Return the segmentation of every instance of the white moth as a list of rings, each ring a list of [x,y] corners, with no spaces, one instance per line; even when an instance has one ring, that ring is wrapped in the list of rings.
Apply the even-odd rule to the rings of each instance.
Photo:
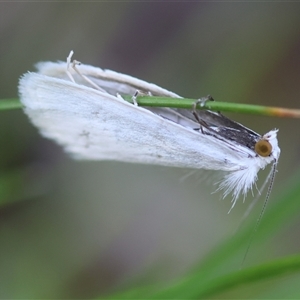
[[[76,68],[69,68],[70,60],[73,52],[71,52],[66,62],[42,62],[37,64],[38,71],[34,73],[29,72],[21,77],[19,85],[19,93],[26,112],[34,125],[38,127],[42,135],[55,141],[74,157],[78,159],[95,160],[109,160],[187,168],[225,171],[225,175],[219,186],[224,192],[224,197],[233,192],[233,207],[241,193],[244,197],[256,182],[258,170],[265,168],[268,164],[273,163],[273,167],[268,177],[274,177],[280,152],[277,140],[277,130],[271,130],[262,136],[244,126],[225,117],[221,114],[206,110],[198,110],[198,117],[202,125],[196,120],[191,110],[163,108],[146,108],[131,104],[123,99],[122,95],[133,95],[138,90],[157,96],[180,98],[177,94],[155,85],[124,74],[87,65],[81,65]]]

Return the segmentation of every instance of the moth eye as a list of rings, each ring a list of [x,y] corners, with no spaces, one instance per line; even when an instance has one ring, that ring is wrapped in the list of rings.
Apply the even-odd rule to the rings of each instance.
[[[266,157],[270,155],[272,151],[272,145],[266,140],[263,139],[256,142],[255,147],[255,152],[259,155],[263,157]]]

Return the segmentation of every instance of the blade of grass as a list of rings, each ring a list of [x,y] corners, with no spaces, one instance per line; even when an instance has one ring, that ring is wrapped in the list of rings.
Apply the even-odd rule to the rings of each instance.
[[[251,223],[245,230],[240,233],[235,235],[232,239],[228,239],[224,244],[219,247],[205,259],[196,266],[186,279],[170,288],[167,294],[171,297],[191,298],[199,296],[197,290],[202,290],[204,286],[210,284],[210,280],[224,269],[224,265],[229,262],[236,263],[236,257],[239,257],[238,254],[245,250],[245,246],[249,240],[253,227]],[[277,205],[266,212],[258,231],[255,234],[254,242],[264,240],[288,222],[286,220],[291,220],[294,215],[298,215],[300,208],[300,202],[298,201],[300,194],[299,179],[300,173],[293,178],[291,185],[290,183],[279,197],[280,201],[276,201]],[[157,298],[164,295],[158,293]],[[261,275],[257,274],[258,278]]]
[[[29,166],[27,167],[21,167],[15,169],[11,168],[7,171],[0,173],[0,208],[13,203],[26,200],[31,199],[45,195],[49,190],[49,168],[45,174],[44,169],[37,166]]]
[[[295,256],[290,256],[257,266],[234,272],[230,273],[229,275],[221,276],[215,279],[211,280],[204,285],[200,285],[200,289],[197,285],[193,285],[184,296],[186,299],[197,298],[197,299],[205,297],[214,296],[231,289],[236,288],[241,285],[251,284],[251,283],[274,278],[284,275],[288,273],[298,272],[300,269],[300,255],[293,255]],[[170,298],[174,297],[174,294],[170,295],[170,289],[167,293],[162,291],[151,297],[151,299],[163,299]],[[181,298],[181,297],[178,293],[176,297]]]
[[[298,272],[300,269],[300,255],[293,255],[295,256],[290,256],[257,266],[234,272],[228,275],[222,276],[211,281],[205,285],[202,285],[202,289],[195,290],[195,296],[201,298],[219,294],[232,288],[236,288],[241,285],[248,284],[259,281],[278,277],[284,275],[288,273]]]
[[[221,293],[240,286],[269,279],[273,279],[283,275],[299,272],[300,268],[300,255],[293,255],[286,257],[253,267],[231,273],[211,280],[204,285],[200,285],[199,281],[188,289],[184,296],[184,299],[201,299],[212,296],[215,296]],[[181,299],[183,295],[176,293],[170,293],[170,290],[163,290],[156,293],[151,292],[149,297],[149,291],[151,291],[151,287],[144,287],[130,290],[126,292],[111,297],[108,296],[109,299],[139,299],[142,297],[149,299]]]
[[[300,270],[300,256],[290,257],[252,268],[250,268],[220,276],[225,268],[226,265],[230,265],[238,269],[240,265],[236,265],[238,259],[240,264],[243,256],[238,254],[244,252],[245,246],[249,240],[250,235],[253,230],[252,223],[247,228],[228,240],[213,251],[204,259],[187,275],[168,287],[156,292],[157,287],[153,287],[153,292],[145,294],[147,289],[141,287],[141,289],[136,288],[125,291],[124,294],[118,292],[117,297],[111,294],[111,298],[122,298],[129,295],[133,298],[172,299],[192,299],[210,295],[215,295],[221,292],[237,286],[241,284],[249,284],[269,277],[282,275],[285,272],[291,272],[296,270]],[[295,215],[298,215],[300,208],[300,201],[297,200],[300,198],[299,173],[294,177],[292,181],[279,196],[280,201],[276,201],[277,205],[266,212],[260,227],[255,236],[254,242],[264,240],[286,224],[288,220],[292,220]],[[238,278],[242,273],[242,279]]]
[[[300,109],[292,109],[277,107],[270,107],[257,105],[234,103],[211,101],[207,101],[202,107],[201,104],[197,104],[197,109],[208,109],[214,111],[230,112],[252,114],[276,117],[300,118]],[[177,98],[162,97],[146,96],[138,96],[137,99],[138,105],[144,107],[161,107],[178,108],[189,109],[191,110],[196,100],[197,99]],[[0,102],[0,110],[7,110],[18,109],[22,108],[21,102],[17,99],[2,99]],[[122,96],[127,102],[133,103],[132,96]]]
[[[252,114],[268,116],[279,117],[287,117],[300,118],[300,109],[290,109],[278,107],[270,107],[258,105],[245,104],[237,103],[219,102],[215,101],[207,101],[203,107],[200,103],[197,105],[197,109],[208,109],[214,111],[230,112]],[[136,98],[138,105],[142,106],[155,107],[166,107],[175,108],[192,109],[193,105],[197,99],[179,98],[158,97],[152,96],[140,96]],[[130,96],[124,96],[123,98],[129,102],[134,103],[133,102]]]
[[[23,107],[19,99],[12,98],[10,99],[4,99],[0,100],[0,110],[6,110],[21,109]]]

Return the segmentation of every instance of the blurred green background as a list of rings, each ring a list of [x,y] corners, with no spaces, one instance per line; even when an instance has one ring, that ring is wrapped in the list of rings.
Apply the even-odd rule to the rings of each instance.
[[[244,205],[241,200],[228,216],[231,198],[220,201],[221,195],[215,192],[214,177],[200,171],[186,177],[190,170],[113,162],[87,162],[73,161],[53,142],[42,138],[21,110],[0,112],[0,298],[89,298],[144,284],[166,283],[179,277],[201,260],[223,241],[232,237],[245,210],[253,197],[249,195]],[[64,60],[71,50],[75,51],[74,58],[84,63],[114,70],[154,83],[185,97],[196,98],[209,94],[219,101],[235,102],[299,108],[300,48],[300,3],[171,2],[117,2],[53,3],[40,1],[39,3],[0,3],[0,99],[17,97],[18,78],[25,72],[34,70],[35,62]],[[274,188],[267,210],[276,204],[275,195],[283,190],[299,166],[299,120],[227,114],[231,118],[262,134],[274,128],[279,128],[278,140],[282,152]],[[253,242],[245,266],[253,265],[296,252],[299,248],[299,221],[291,219],[277,235],[259,243]],[[254,289],[242,289],[236,298],[251,298],[266,287],[262,285]],[[243,256],[242,251],[224,272],[238,269]],[[247,220],[254,225],[261,208],[262,201]],[[267,172],[260,172],[258,186],[264,179]]]

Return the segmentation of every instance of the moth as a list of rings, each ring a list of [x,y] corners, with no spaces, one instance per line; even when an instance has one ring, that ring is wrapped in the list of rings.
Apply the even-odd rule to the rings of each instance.
[[[122,96],[127,95],[133,96],[139,90],[153,95],[181,99],[179,95],[151,83],[117,72],[79,63],[75,61],[71,62],[72,50],[66,62],[41,62],[37,64],[37,72],[28,72],[19,79],[19,94],[26,114],[44,137],[54,140],[76,159],[95,160],[108,160],[186,168],[224,171],[225,175],[219,184],[218,189],[223,191],[224,197],[232,193],[232,208],[241,194],[244,197],[256,182],[258,172],[269,164],[273,166],[268,177],[274,178],[280,153],[276,129],[261,135],[219,113],[208,110],[198,110],[195,116],[192,110],[154,107],[143,107],[125,101]]]

